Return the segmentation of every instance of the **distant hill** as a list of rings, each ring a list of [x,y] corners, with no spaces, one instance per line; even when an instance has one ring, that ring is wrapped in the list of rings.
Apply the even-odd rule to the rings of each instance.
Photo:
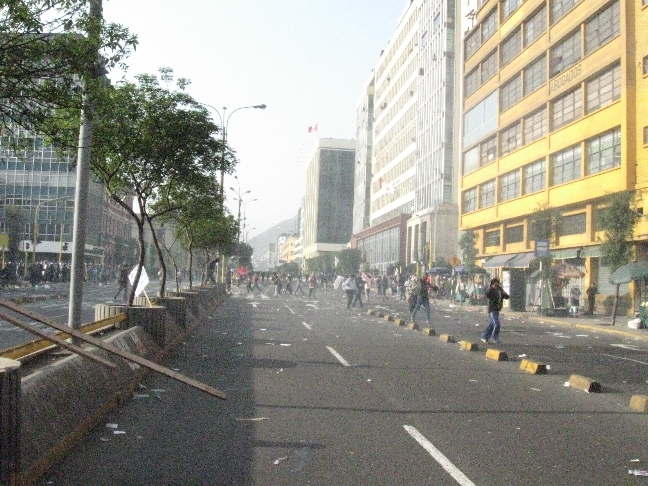
[[[253,262],[255,269],[260,270],[266,270],[268,266],[268,251],[270,243],[276,243],[278,237],[284,234],[291,234],[297,232],[297,216],[279,223],[275,225],[271,228],[260,234],[248,239],[247,243],[254,249]]]

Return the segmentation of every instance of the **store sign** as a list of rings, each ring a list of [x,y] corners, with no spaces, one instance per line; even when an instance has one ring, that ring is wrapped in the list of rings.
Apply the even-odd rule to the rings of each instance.
[[[549,242],[546,240],[535,240],[535,250],[534,254],[536,258],[543,257],[547,257],[550,255],[549,250]]]
[[[550,92],[553,92],[572,82],[572,81],[581,76],[582,72],[582,66],[583,65],[579,64],[566,71],[554,79],[550,83]]]

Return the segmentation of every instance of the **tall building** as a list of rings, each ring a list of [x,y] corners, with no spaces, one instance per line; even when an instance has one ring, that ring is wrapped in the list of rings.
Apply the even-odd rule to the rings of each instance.
[[[306,186],[304,202],[304,220],[302,244],[302,253],[305,260],[318,256],[324,252],[339,251],[347,247],[352,231],[355,152],[355,140],[319,139],[309,163],[306,175]]]
[[[28,253],[29,260],[55,260],[60,255],[69,260],[72,249],[72,242],[76,172],[74,161],[68,158],[61,158],[52,146],[45,144],[44,139],[18,128],[14,134],[0,137],[0,233],[7,233],[6,209],[13,206],[20,210],[24,219],[19,248]],[[131,239],[132,222],[125,210],[109,200],[102,185],[90,181],[88,197],[88,217],[86,231],[85,259],[89,263],[112,263],[112,255],[115,248],[115,239],[122,237],[124,242]],[[34,238],[37,242],[34,247]]]
[[[464,84],[460,228],[476,230],[479,255],[494,271],[510,268],[512,277],[533,258],[534,244],[530,235],[530,216],[540,207],[553,207],[562,213],[563,227],[557,238],[549,243],[553,259],[570,261],[581,268],[586,277],[578,285],[598,284],[599,293],[614,294],[607,277],[611,270],[601,261],[600,240],[603,234],[595,227],[594,214],[607,193],[646,189],[648,182],[648,111],[643,108],[648,100],[648,1],[594,0],[489,0],[481,3],[475,14],[475,24],[464,40]],[[638,259],[645,260],[648,252],[648,222],[643,216],[634,234]],[[642,213],[647,203],[645,194],[638,210]]]
[[[448,261],[457,255],[458,243],[457,175],[455,168],[455,95],[460,64],[455,62],[455,50],[460,34],[455,26],[459,8],[453,0],[411,0],[406,6],[398,22],[396,30],[386,49],[382,52],[374,72],[373,151],[371,171],[371,192],[370,227],[361,229],[355,220],[353,245],[363,248],[369,265],[382,271],[387,270],[391,264],[420,262],[427,267],[440,260]],[[358,139],[367,125],[362,112],[358,109]],[[400,228],[405,220],[405,232]]]
[[[356,148],[356,157],[354,185],[353,229],[353,234],[359,233],[370,226],[371,206],[371,186],[373,143],[374,92],[374,78],[372,73],[366,88],[358,104],[357,111]]]

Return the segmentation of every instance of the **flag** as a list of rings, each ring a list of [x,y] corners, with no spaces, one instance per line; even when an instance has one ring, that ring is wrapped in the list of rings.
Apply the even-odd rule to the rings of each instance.
[[[318,124],[314,124],[316,125],[310,126],[308,127],[308,131],[309,133],[313,132],[317,132],[318,130]]]
[[[334,267],[337,267],[339,263],[339,259],[336,257],[334,257]]]

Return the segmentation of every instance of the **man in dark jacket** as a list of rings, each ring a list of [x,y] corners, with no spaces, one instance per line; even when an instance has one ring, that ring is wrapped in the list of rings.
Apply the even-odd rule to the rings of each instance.
[[[491,334],[496,345],[500,343],[499,335],[500,331],[500,325],[499,314],[503,306],[503,299],[509,299],[509,295],[500,287],[500,283],[498,279],[494,278],[485,293],[485,296],[488,300],[489,323],[482,336],[481,341],[488,344]]]

